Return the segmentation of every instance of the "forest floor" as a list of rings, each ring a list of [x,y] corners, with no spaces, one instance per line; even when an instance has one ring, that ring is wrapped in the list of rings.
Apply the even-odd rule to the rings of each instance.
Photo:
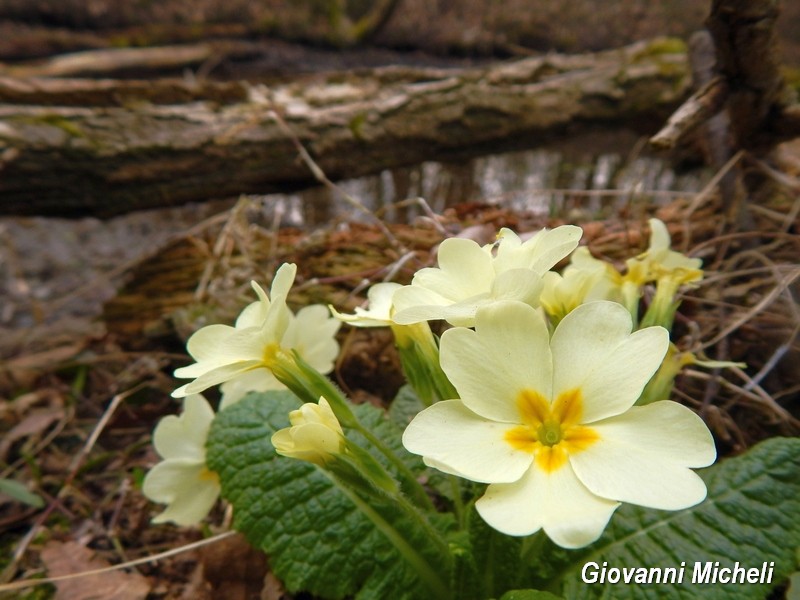
[[[229,315],[242,305],[242,284],[287,259],[298,262],[300,287],[351,307],[358,299],[352,292],[366,279],[377,279],[398,256],[376,226],[345,224],[312,232],[264,229],[242,220],[243,208],[239,205],[213,217],[210,206],[161,215],[135,214],[102,226],[90,221],[72,222],[65,240],[34,220],[5,220],[6,321],[0,345],[0,395],[5,397],[0,414],[2,476],[18,481],[44,499],[44,507],[34,508],[0,495],[2,581],[72,574],[149,557],[206,539],[214,543],[155,561],[146,561],[131,568],[11,593],[12,597],[113,598],[290,598],[269,575],[265,560],[238,537],[217,539],[230,523],[224,507],[219,505],[203,528],[185,529],[148,523],[159,510],[140,493],[143,474],[157,461],[149,437],[159,417],[177,412],[177,403],[168,395],[176,385],[170,370],[186,362],[179,332],[110,326],[100,311],[116,292],[135,298],[143,276],[174,277],[176,271],[212,274],[180,282],[177,288],[217,289],[204,300]],[[747,371],[687,374],[679,382],[676,397],[702,413],[714,432],[722,454],[735,454],[767,436],[798,434],[800,382],[797,372],[799,317],[796,302],[800,242],[795,223],[800,200],[754,211],[759,229],[730,236],[714,228],[715,194],[703,198],[686,198],[661,207],[625,207],[608,220],[583,219],[585,241],[594,252],[620,261],[646,247],[643,222],[654,213],[669,224],[678,246],[704,258],[708,269],[703,285],[686,293],[677,331],[681,345],[702,346],[711,358],[747,361]],[[525,215],[496,206],[471,204],[450,209],[433,223],[427,219],[390,228],[398,240],[413,249],[418,264],[430,264],[434,245],[446,235],[466,235],[485,242],[503,225],[523,231],[564,223],[564,219]],[[378,334],[355,338],[342,332],[343,355],[335,375],[342,386],[363,401],[386,403],[401,382],[389,337]],[[177,247],[189,252],[192,263],[172,263]],[[161,250],[137,257],[130,248],[143,248],[143,241]],[[407,280],[411,272],[400,268],[398,278]],[[312,281],[324,282],[315,292]]]
[[[182,342],[202,318],[229,322],[245,302],[248,279],[266,280],[280,261],[298,262],[300,291],[292,297],[295,307],[312,298],[351,308],[363,297],[363,280],[379,280],[401,257],[378,226],[342,222],[316,231],[278,230],[249,218],[247,204],[226,202],[132,214],[109,221],[2,218],[0,226],[0,477],[14,480],[43,499],[43,507],[29,506],[0,493],[0,597],[31,598],[199,599],[292,598],[269,573],[265,559],[237,536],[216,537],[229,529],[230,515],[220,503],[201,529],[149,524],[159,510],[140,492],[143,475],[157,460],[150,437],[157,420],[179,408],[169,394],[177,386],[171,371],[188,361]],[[800,207],[798,169],[784,173],[787,192],[769,206],[749,206],[755,227],[734,233],[718,227],[719,196],[707,191],[660,207],[620,205],[614,216],[596,220],[582,212],[578,221],[593,252],[619,262],[644,250],[647,241],[643,225],[652,214],[668,223],[680,250],[705,259],[705,282],[685,295],[676,332],[685,349],[703,349],[710,359],[747,361],[747,370],[688,373],[680,379],[675,397],[704,415],[714,433],[722,455],[736,454],[768,436],[800,434],[800,315],[798,311],[800,236],[796,220]],[[575,214],[527,215],[494,205],[463,204],[436,216],[388,228],[413,254],[413,260],[396,272],[399,281],[408,281],[412,265],[432,264],[436,244],[447,235],[463,235],[488,243],[500,226],[529,231],[574,220]],[[356,399],[385,405],[402,381],[389,335],[341,332],[343,355],[333,376]],[[128,568],[3,593],[3,583],[79,573],[137,560]],[[206,540],[211,542],[157,560],[152,557]],[[788,156],[800,165],[800,145],[792,144]],[[131,312],[121,319],[120,307]]]

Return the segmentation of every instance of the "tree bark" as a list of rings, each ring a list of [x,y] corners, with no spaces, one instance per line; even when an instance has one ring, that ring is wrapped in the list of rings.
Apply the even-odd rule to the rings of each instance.
[[[306,186],[315,181],[274,117],[277,110],[329,178],[352,177],[433,158],[455,158],[498,145],[530,146],[537,137],[554,134],[585,123],[613,125],[660,122],[684,97],[689,83],[685,53],[676,51],[675,41],[656,40],[602,53],[571,56],[552,55],[472,69],[412,69],[389,67],[364,73],[332,74],[324,80],[314,79],[270,88],[240,84],[207,84],[214,100],[200,100],[198,88],[187,90],[185,84],[159,82],[160,91],[126,80],[116,97],[107,81],[72,83],[33,78],[0,81],[0,95],[19,103],[22,89],[27,90],[24,105],[0,105],[0,213],[110,216],[132,210],[249,193],[267,193]],[[56,105],[68,86],[83,86],[80,106]],[[176,104],[173,96],[188,95],[188,101]]]
[[[729,117],[732,150],[747,150],[758,156],[765,156],[779,143],[792,139],[800,133],[796,117],[798,106],[796,96],[788,87],[782,73],[776,24],[780,9],[780,0],[713,0],[711,12],[706,22],[716,50],[716,64],[714,68],[717,78],[691,96],[651,141],[656,146],[669,148],[724,108]]]

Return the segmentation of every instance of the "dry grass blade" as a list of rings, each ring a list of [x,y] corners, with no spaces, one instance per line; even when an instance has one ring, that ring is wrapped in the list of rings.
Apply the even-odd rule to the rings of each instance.
[[[98,569],[50,578],[34,579],[13,582],[0,585],[0,593],[13,591],[46,584],[55,583],[62,581],[106,573],[154,562],[218,542],[235,535],[235,531],[228,531],[209,538],[175,548],[159,553],[150,555],[120,564]]]

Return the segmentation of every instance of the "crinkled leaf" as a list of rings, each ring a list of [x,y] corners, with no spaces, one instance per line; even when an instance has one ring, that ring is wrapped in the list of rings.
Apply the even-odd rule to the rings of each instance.
[[[470,552],[463,557],[456,594],[457,598],[465,600],[471,599],[480,600],[496,597],[511,588],[521,585],[520,577],[523,572],[521,565],[521,551],[523,542],[521,538],[508,536],[493,529],[482,519],[471,504],[467,517],[469,536]]]
[[[741,456],[729,459],[701,472],[708,488],[708,498],[697,506],[678,512],[665,512],[628,505],[621,507],[598,542],[584,550],[568,552],[549,543],[541,555],[545,557],[538,567],[544,579],[556,578],[547,588],[561,593],[571,599],[606,597],[620,598],[737,599],[762,599],[777,585],[782,583],[796,568],[795,550],[800,546],[800,438],[773,438],[757,445]],[[587,562],[608,563],[608,567],[678,567],[685,562],[685,575],[681,584],[584,584],[580,572]],[[692,584],[694,562],[720,562],[720,567],[733,567],[737,561],[746,568],[761,567],[764,562],[775,562],[772,583],[725,585]]]
[[[423,404],[410,385],[402,386],[392,401],[388,412],[389,418],[401,428],[405,429],[414,417],[426,407]]]
[[[392,597],[406,599],[430,597],[430,593],[391,543],[326,474],[310,464],[276,455],[270,441],[272,434],[288,425],[288,413],[299,406],[297,398],[289,392],[269,392],[261,395],[252,395],[220,413],[212,424],[207,449],[209,467],[220,475],[223,496],[234,506],[234,526],[247,535],[250,542],[269,556],[272,569],[291,591],[303,590],[324,598],[341,598],[348,596],[365,599]],[[449,584],[445,558],[431,547],[422,531],[390,505],[371,498],[372,507],[389,525],[403,535],[434,569],[442,569],[444,580]],[[396,449],[401,448],[400,431],[380,410],[365,405],[354,408],[361,421],[386,444]],[[358,437],[347,432],[350,438],[363,443]]]

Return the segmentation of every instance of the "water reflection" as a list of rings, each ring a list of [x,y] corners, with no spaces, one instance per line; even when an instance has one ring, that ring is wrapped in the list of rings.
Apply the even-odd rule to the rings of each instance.
[[[338,186],[342,192],[358,200],[369,210],[392,222],[409,222],[422,213],[419,203],[404,200],[424,198],[434,212],[440,213],[448,207],[465,202],[477,202],[502,205],[516,210],[542,214],[549,214],[577,208],[597,215],[631,201],[660,203],[674,196],[698,191],[709,177],[705,172],[677,173],[663,160],[648,156],[635,156],[628,160],[618,153],[608,152],[591,156],[551,149],[535,149],[482,156],[460,162],[428,161],[412,167],[385,170],[376,175],[341,181]],[[265,211],[282,225],[304,227],[325,224],[337,220],[366,220],[359,212],[339,194],[322,186],[291,194],[274,194],[251,197],[262,201]]]

